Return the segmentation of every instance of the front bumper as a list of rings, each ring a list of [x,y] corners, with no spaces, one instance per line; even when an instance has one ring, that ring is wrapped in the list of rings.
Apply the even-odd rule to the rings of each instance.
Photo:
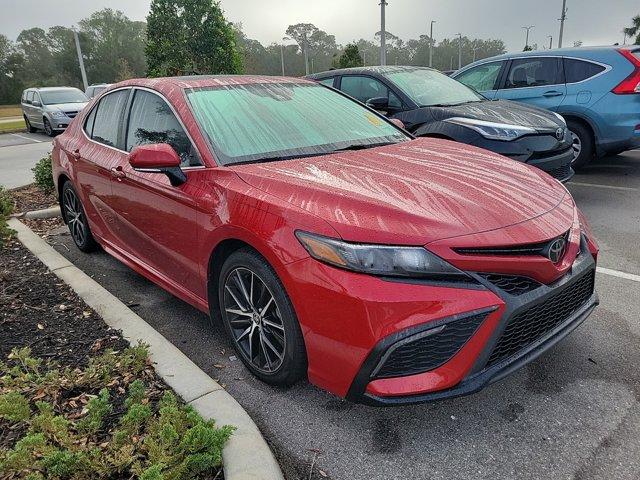
[[[347,398],[352,401],[373,405],[399,405],[429,402],[473,393],[502,378],[533,360],[564,338],[587,318],[599,302],[592,283],[595,276],[595,262],[583,238],[579,255],[576,259],[570,272],[551,285],[542,285],[527,293],[514,295],[498,287],[480,275],[474,275],[478,281],[504,301],[504,308],[485,308],[452,316],[439,321],[408,329],[383,339],[371,350],[348,391]],[[455,325],[462,319],[480,316],[482,323],[469,338],[466,344],[442,365],[437,366],[437,371],[446,371],[446,366],[455,364],[467,346],[478,339],[474,338],[487,332],[485,327],[492,323],[490,332],[477,352],[472,366],[461,381],[449,388],[432,390],[406,395],[396,393],[395,388],[411,390],[412,385],[422,385],[429,372],[401,377],[379,378],[381,367],[398,346],[444,325]],[[557,299],[575,299],[574,292],[577,287],[582,288],[581,301],[569,314],[555,322],[542,334],[535,336],[522,345],[515,343],[516,347],[504,348],[505,342],[500,341],[508,335],[510,322],[514,322],[528,312],[534,311],[543,312],[546,307],[552,308]],[[546,318],[551,318],[553,312],[549,312]]]
[[[562,142],[550,135],[537,135],[525,136],[510,142],[491,140],[481,137],[474,145],[494,152],[515,160],[537,167],[564,183],[571,179],[574,174],[571,164],[573,155],[569,133]]]

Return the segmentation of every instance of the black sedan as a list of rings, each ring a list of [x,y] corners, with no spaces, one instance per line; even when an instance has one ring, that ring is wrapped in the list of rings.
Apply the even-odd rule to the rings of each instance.
[[[328,86],[338,89],[390,117],[401,120],[407,130],[417,136],[426,136],[449,139],[480,147],[538,167],[564,183],[572,177],[571,161],[573,157],[571,135],[562,116],[550,111],[505,100],[491,101],[466,86],[433,69],[407,66],[387,66],[344,69],[314,74],[308,77]]]

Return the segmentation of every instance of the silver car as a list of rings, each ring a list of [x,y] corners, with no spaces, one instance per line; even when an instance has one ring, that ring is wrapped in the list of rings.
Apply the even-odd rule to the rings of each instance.
[[[24,118],[28,131],[33,133],[38,129],[44,130],[47,135],[53,136],[57,133],[65,130],[73,118],[85,107],[89,100],[81,90],[71,87],[45,87],[26,89],[22,94],[21,105]]]

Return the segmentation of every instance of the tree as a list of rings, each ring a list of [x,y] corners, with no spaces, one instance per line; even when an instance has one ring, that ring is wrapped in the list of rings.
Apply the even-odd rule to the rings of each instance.
[[[624,33],[631,38],[636,37],[634,42],[636,45],[640,45],[640,15],[636,15],[632,20],[632,26],[624,29]]]
[[[234,74],[242,72],[242,55],[236,43],[236,35],[232,24],[226,20],[218,1],[212,0],[152,0],[150,11],[147,20],[147,42],[145,50],[148,64],[148,72],[150,76],[159,76],[193,74]]]
[[[353,43],[347,45],[344,51],[340,56],[338,60],[338,68],[347,68],[358,67],[363,66],[363,60],[358,49],[357,44]]]
[[[90,83],[113,82],[121,78],[122,60],[124,60],[133,76],[143,76],[146,69],[146,64],[144,52],[145,32],[146,24],[142,22],[132,21],[121,12],[106,8],[79,22],[81,30],[81,46],[84,40],[83,53],[87,59],[86,65],[87,73]]]

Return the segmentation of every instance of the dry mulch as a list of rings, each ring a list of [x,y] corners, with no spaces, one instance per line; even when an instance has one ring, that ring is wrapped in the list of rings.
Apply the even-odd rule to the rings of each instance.
[[[14,213],[21,213],[29,211],[44,209],[57,205],[58,201],[54,193],[46,194],[34,184],[31,184],[26,186],[10,190],[10,193],[15,205]]]
[[[37,259],[16,240],[11,240],[5,247],[0,249],[0,359],[5,359],[14,347],[30,347],[34,357],[53,358],[61,365],[73,368],[86,365],[90,357],[107,348],[120,350],[128,345],[118,332],[108,327],[100,317],[92,310],[65,284],[52,273]]]

